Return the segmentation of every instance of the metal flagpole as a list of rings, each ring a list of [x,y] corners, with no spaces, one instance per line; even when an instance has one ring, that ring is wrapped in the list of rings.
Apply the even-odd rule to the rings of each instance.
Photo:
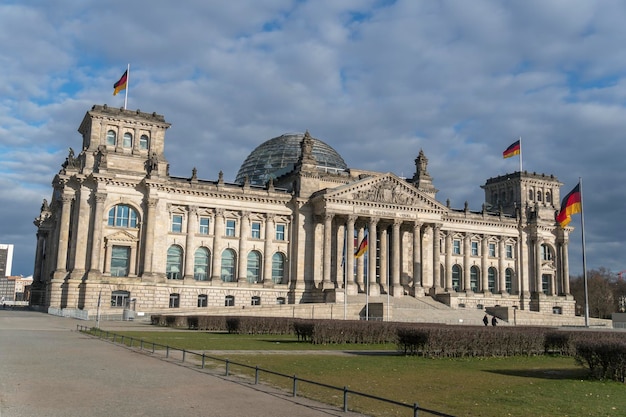
[[[367,251],[363,256],[367,255],[367,259],[362,260],[367,267],[363,269],[366,270],[365,279],[366,304],[366,321],[370,320],[369,319],[369,277],[370,273],[369,262],[370,264],[369,257],[371,254],[371,245],[369,241],[369,232],[366,228],[366,235],[368,240],[368,244]]]
[[[343,288],[344,286],[344,320],[348,319],[347,318],[347,256],[349,256],[347,249],[347,223],[344,229],[344,238],[343,261],[343,267],[344,283]]]
[[[127,107],[128,95],[130,76],[130,64],[127,65],[127,71],[126,84],[125,93],[124,108],[126,111]]]
[[[585,327],[589,327],[589,313],[588,290],[588,284],[587,273],[586,260],[585,237],[584,218],[583,195],[582,179],[583,178],[579,177],[579,190],[580,194],[581,216],[581,224],[582,246],[583,275],[584,279],[585,310]]]
[[[522,170],[522,139],[520,135],[519,139],[520,145],[520,153],[519,157],[520,167],[520,175],[523,171]]]

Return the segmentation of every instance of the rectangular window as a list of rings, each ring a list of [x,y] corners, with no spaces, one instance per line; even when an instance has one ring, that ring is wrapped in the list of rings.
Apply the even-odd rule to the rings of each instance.
[[[226,297],[225,295],[225,305],[226,307],[230,307],[235,306],[235,297],[231,295],[227,295]]]
[[[172,219],[171,231],[175,233],[182,233],[183,216],[181,215],[174,215],[173,214]]]
[[[128,276],[129,270],[130,251],[130,247],[124,246],[119,246],[113,245],[111,252],[111,271],[110,269],[111,276],[123,277]]]
[[[207,307],[208,305],[208,296],[205,294],[200,294],[202,295],[198,295],[197,304],[198,307]]]
[[[199,233],[204,235],[208,235],[209,233],[209,229],[210,219],[207,217],[200,217],[199,222]]]
[[[276,234],[275,239],[277,240],[284,241],[285,239],[285,225],[283,224],[277,224],[276,227]]]
[[[506,258],[508,259],[512,259],[513,257],[513,246],[511,245],[506,245]]]
[[[473,256],[477,256],[479,255],[478,246],[478,242],[472,241],[471,244],[471,255]]]
[[[236,235],[235,230],[236,232],[236,220],[228,219],[226,221],[226,236],[234,237]]]
[[[113,291],[111,295],[111,307],[127,307],[129,303],[130,292],[126,291]]]
[[[453,254],[458,255],[462,254],[461,253],[461,241],[459,240],[454,240],[453,243]]]
[[[252,222],[251,227],[251,237],[255,239],[260,239],[261,235],[261,224],[258,222]]]
[[[489,243],[489,256],[492,257],[496,257],[496,244],[494,243]]]
[[[171,293],[169,299],[169,308],[179,308],[180,304],[180,295],[176,293]]]

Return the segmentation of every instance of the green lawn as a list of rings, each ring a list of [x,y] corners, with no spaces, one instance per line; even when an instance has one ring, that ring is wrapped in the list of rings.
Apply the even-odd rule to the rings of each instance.
[[[216,334],[197,332],[174,331],[170,332],[124,332],[124,335],[191,350],[226,350],[218,356],[237,362],[340,387],[346,386],[350,389],[411,404],[417,402],[421,407],[456,416],[481,416],[485,417],[522,416],[616,417],[626,415],[626,384],[586,380],[587,372],[571,358],[559,357],[528,357],[473,359],[430,359],[394,355],[395,345],[336,345],[319,346],[297,342],[293,336],[259,336]],[[349,396],[350,408],[373,416],[412,416],[412,410],[354,396]],[[298,386],[299,394],[341,406],[342,393],[300,382]],[[291,380],[261,373],[261,381],[289,389],[293,386]],[[285,353],[268,355],[227,353],[228,350],[285,350]],[[333,355],[314,351],[331,349],[361,351],[356,355]],[[251,370],[231,364],[231,373],[250,374]],[[390,351],[388,355],[368,353],[368,349]],[[289,354],[288,350],[312,350],[306,354]],[[430,415],[421,411],[420,416]]]

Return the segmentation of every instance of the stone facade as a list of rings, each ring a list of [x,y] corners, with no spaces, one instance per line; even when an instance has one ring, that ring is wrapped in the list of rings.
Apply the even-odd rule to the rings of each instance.
[[[161,115],[95,105],[86,115],[79,129],[82,136],[81,151],[76,155],[72,149],[54,180],[51,202],[44,200],[37,220],[37,244],[31,304],[43,307],[113,314],[125,308],[143,312],[184,311],[264,305],[331,303],[367,292],[370,296],[431,297],[453,308],[506,307],[574,316],[574,300],[570,294],[567,249],[570,228],[560,228],[555,221],[561,183],[552,175],[518,172],[490,179],[484,184],[485,202],[481,211],[453,208],[436,200],[437,191],[427,170],[428,161],[421,150],[415,161],[416,173],[408,181],[393,174],[350,169],[331,172],[319,168],[311,151],[314,140],[307,132],[302,138],[300,157],[292,170],[262,185],[226,183],[221,172],[216,180],[198,180],[195,167],[188,178],[170,177],[168,163],[163,151],[168,124]],[[355,256],[356,248],[367,237],[368,249],[363,256]]]

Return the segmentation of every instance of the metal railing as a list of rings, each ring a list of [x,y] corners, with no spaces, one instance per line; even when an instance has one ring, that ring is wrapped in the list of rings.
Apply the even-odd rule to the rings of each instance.
[[[419,407],[417,402],[409,404],[361,392],[352,390],[345,386],[339,387],[303,378],[300,378],[295,375],[289,375],[270,370],[232,361],[225,359],[208,355],[204,352],[200,353],[183,349],[175,348],[168,345],[165,345],[115,333],[100,329],[77,325],[77,331],[92,335],[107,340],[127,346],[131,348],[135,348],[137,343],[140,351],[149,351],[154,355],[158,348],[165,351],[165,358],[169,358],[172,352],[181,352],[181,361],[184,363],[187,359],[187,354],[197,357],[201,362],[201,368],[205,369],[207,359],[212,361],[225,363],[225,376],[230,376],[230,366],[237,366],[248,369],[254,370],[254,385],[258,384],[260,373],[264,373],[286,378],[292,380],[292,388],[291,393],[294,398],[298,395],[298,383],[306,383],[336,391],[343,392],[343,412],[350,412],[348,403],[349,395],[352,395],[371,399],[405,408],[412,409],[414,417],[418,417],[420,411],[436,416],[445,417],[454,417],[454,416],[433,410]]]

